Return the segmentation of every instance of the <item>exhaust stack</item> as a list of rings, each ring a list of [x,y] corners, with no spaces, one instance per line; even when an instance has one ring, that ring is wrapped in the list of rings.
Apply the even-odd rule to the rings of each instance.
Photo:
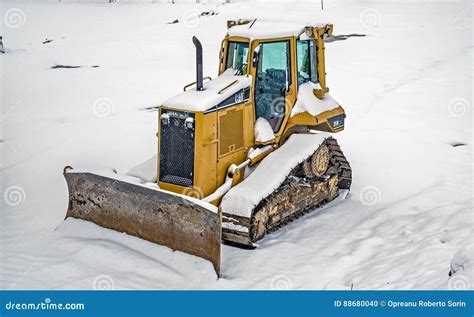
[[[194,35],[192,39],[194,44],[196,48],[196,91],[200,91],[204,90],[203,85],[203,71],[202,50],[202,46],[200,41],[199,41]]]

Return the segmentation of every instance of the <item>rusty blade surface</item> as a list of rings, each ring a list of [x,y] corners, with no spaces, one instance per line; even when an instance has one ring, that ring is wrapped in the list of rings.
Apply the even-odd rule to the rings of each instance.
[[[203,258],[212,262],[218,275],[220,271],[221,229],[221,217],[214,212],[181,197],[162,191],[156,190],[106,177],[90,173],[77,173],[64,173],[69,191],[69,205],[66,217],[72,217],[93,222],[100,226],[139,237],[143,239]]]

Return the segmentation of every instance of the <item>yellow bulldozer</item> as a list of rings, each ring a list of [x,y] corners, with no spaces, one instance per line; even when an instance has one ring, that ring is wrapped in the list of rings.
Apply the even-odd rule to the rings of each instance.
[[[80,172],[68,167],[64,171],[69,191],[69,205],[66,217],[73,217],[93,222],[103,227],[126,233],[184,252],[204,258],[212,262],[218,275],[220,271],[220,253],[222,240],[241,247],[254,248],[259,239],[306,213],[333,201],[345,198],[350,188],[352,179],[351,168],[337,142],[330,134],[344,130],[345,111],[330,95],[326,83],[324,39],[332,35],[333,24],[299,24],[241,19],[227,22],[228,31],[220,47],[218,76],[213,79],[203,78],[202,47],[198,39],[193,37],[196,53],[196,81],[184,87],[184,91],[163,103],[158,109],[158,148],[156,178],[155,184],[131,181],[123,175]]]

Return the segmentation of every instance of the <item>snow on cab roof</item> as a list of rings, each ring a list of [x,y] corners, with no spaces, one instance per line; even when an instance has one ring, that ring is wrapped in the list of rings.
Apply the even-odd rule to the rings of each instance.
[[[240,19],[242,20],[230,21],[228,23],[228,36],[234,36],[243,37],[251,39],[266,39],[286,37],[291,36],[295,36],[297,37],[304,33],[307,27],[322,27],[326,24],[314,23],[302,23],[284,22],[258,19],[252,20],[248,20]]]
[[[203,112],[217,105],[239,91],[250,86],[251,84],[251,76],[240,76],[234,75],[235,70],[229,69],[219,76],[205,83],[204,84],[204,90],[198,91],[195,89],[189,89],[169,99],[163,103],[165,107],[194,112]]]

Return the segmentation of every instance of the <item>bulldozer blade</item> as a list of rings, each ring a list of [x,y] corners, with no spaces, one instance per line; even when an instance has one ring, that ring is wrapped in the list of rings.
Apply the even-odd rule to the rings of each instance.
[[[181,196],[157,189],[149,188],[90,173],[64,172],[69,192],[69,203],[66,218],[72,217],[89,221],[106,228],[125,233],[180,251],[204,258],[212,263],[218,276],[220,272],[221,230],[221,215]]]

